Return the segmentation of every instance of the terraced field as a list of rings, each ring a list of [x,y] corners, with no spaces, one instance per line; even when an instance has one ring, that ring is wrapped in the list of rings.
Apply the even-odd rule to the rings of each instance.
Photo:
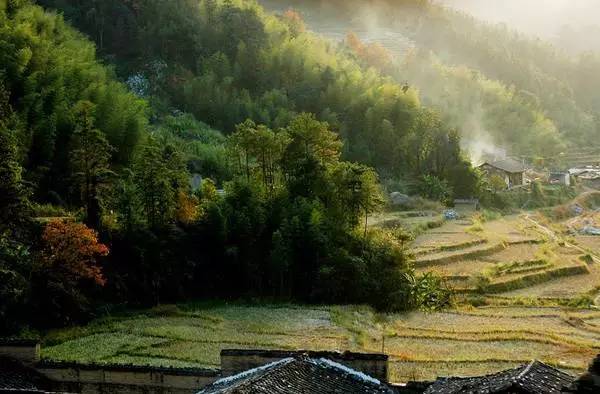
[[[515,215],[483,223],[469,219],[444,222],[437,216],[402,213],[391,217],[374,218],[370,224],[385,226],[435,220],[436,226],[417,224],[420,234],[411,245],[417,272],[435,271],[446,278],[450,286],[457,290],[456,305],[447,311],[432,313],[416,312],[392,314],[379,314],[364,306],[231,305],[191,304],[169,306],[101,319],[83,327],[51,332],[44,339],[41,356],[56,360],[107,363],[123,363],[214,368],[219,367],[219,350],[229,348],[300,349],[381,352],[389,353],[391,361],[390,379],[395,382],[430,379],[446,375],[459,376],[478,375],[508,368],[537,359],[574,373],[580,373],[600,350],[600,310],[590,306],[591,300],[599,301],[600,265],[582,257],[584,252],[598,246],[593,238],[586,249],[563,241],[562,236],[531,221],[528,215]]]
[[[515,307],[489,306],[477,308],[463,308],[432,314],[417,312],[383,315],[361,306],[334,306],[312,307],[288,305],[255,306],[233,305],[192,305],[188,304],[98,320],[85,327],[48,333],[42,348],[42,357],[58,360],[103,363],[127,363],[151,365],[218,368],[220,350],[226,348],[302,349],[342,350],[385,352],[391,356],[391,379],[396,382],[418,379],[431,379],[443,374],[468,375],[486,373],[518,365],[537,358],[574,373],[581,372],[600,349],[600,311],[583,310],[552,307]]]
[[[457,291],[490,294],[500,293],[505,297],[564,298],[574,298],[594,291],[600,284],[600,278],[596,267],[585,262],[581,250],[566,245],[550,237],[524,216],[515,215],[488,222],[474,224],[466,220],[451,222],[417,237],[414,243],[415,267],[418,272],[433,271],[446,278],[449,285]]]

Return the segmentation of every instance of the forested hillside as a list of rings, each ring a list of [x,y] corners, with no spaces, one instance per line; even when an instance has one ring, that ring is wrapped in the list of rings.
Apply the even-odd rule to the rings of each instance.
[[[94,119],[94,125],[112,147],[110,161],[115,166],[127,165],[131,161],[134,148],[142,138],[147,122],[146,103],[130,93],[126,86],[116,81],[110,69],[95,60],[95,46],[84,39],[83,35],[68,27],[61,18],[51,17],[38,7],[21,8],[9,2],[9,8],[3,18],[0,33],[0,89],[4,107],[2,115],[13,130],[18,143],[18,156],[24,168],[27,180],[36,184],[34,190],[36,197],[56,201],[65,200],[74,204],[79,203],[78,193],[73,193],[69,178],[64,176],[69,172],[69,151],[74,141],[74,135],[84,127],[85,119]]]
[[[379,176],[413,181],[415,190],[439,199],[476,193],[478,178],[461,154],[457,132],[444,124],[435,112],[421,106],[415,92],[361,65],[354,57],[306,31],[294,14],[281,17],[268,16],[254,3],[223,1],[81,1],[51,3],[66,15],[22,0],[0,2],[0,139],[0,215],[0,330],[14,331],[26,326],[41,328],[85,320],[99,310],[116,304],[145,305],[202,297],[266,297],[307,302],[369,303],[380,309],[435,308],[448,303],[448,294],[435,276],[414,274],[405,254],[405,234],[367,228],[367,217],[383,205]],[[97,42],[95,46],[69,24],[69,20]],[[193,173],[203,181],[191,182]]]
[[[332,31],[355,31],[367,46],[374,47],[380,42],[397,57],[396,64],[387,66],[386,72],[400,82],[404,82],[420,91],[424,103],[438,108],[449,125],[459,128],[466,139],[488,140],[514,154],[549,158],[566,149],[590,143],[598,134],[598,116],[600,105],[594,95],[600,81],[594,71],[598,66],[598,55],[589,53],[572,58],[541,41],[532,39],[504,27],[485,24],[465,14],[445,8],[428,1],[402,0],[325,2],[316,0],[275,2],[262,0],[269,8],[279,10],[289,7],[298,8],[310,27],[327,35]]]
[[[141,85],[142,92],[161,110],[176,109],[191,113],[198,119],[228,134],[239,123],[249,118],[274,128],[282,127],[297,113],[310,111],[326,122],[345,140],[344,157],[376,167],[382,175],[389,178],[427,173],[449,181],[455,187],[457,174],[468,173],[468,169],[460,157],[453,130],[443,124],[435,113],[421,106],[417,93],[362,67],[352,58],[338,50],[335,46],[306,32],[303,23],[292,13],[279,18],[265,14],[261,8],[249,1],[228,2],[187,0],[178,2],[146,1],[141,2],[107,1],[103,3],[56,0],[42,0],[42,4],[55,7],[64,12],[66,18],[95,38],[101,54],[108,59],[115,59],[122,79]]]

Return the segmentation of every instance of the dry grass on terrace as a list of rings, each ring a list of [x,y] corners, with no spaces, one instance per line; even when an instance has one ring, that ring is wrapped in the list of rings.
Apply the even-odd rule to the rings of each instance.
[[[455,375],[474,375],[496,371],[506,365],[513,366],[535,357],[568,370],[581,371],[600,347],[600,327],[593,326],[600,320],[599,311],[555,308],[498,308],[485,307],[434,313],[413,312],[400,314],[380,315],[366,307],[349,306],[310,307],[287,305],[258,306],[228,305],[215,306],[183,305],[179,309],[172,307],[165,313],[156,310],[96,321],[85,327],[56,331],[49,334],[42,349],[43,357],[59,360],[107,363],[127,363],[169,366],[218,367],[220,349],[236,348],[351,350],[380,352],[382,335],[386,335],[385,350],[391,357],[391,376],[396,381],[403,381],[413,375],[420,379],[430,379],[445,370]]]

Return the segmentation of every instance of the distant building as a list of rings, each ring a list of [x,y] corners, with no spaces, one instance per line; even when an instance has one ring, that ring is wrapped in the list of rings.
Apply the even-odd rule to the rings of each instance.
[[[570,181],[570,175],[568,171],[566,172],[551,172],[549,175],[548,179],[548,183],[553,184],[559,185],[570,186],[571,182]]]
[[[569,170],[570,175],[574,177],[577,183],[582,184],[591,188],[600,189],[600,167],[588,166],[587,167],[577,168],[573,168]]]
[[[504,180],[508,188],[524,185],[524,178],[525,166],[520,162],[511,158],[507,158],[502,160],[485,162],[477,167],[489,177],[496,175]]]

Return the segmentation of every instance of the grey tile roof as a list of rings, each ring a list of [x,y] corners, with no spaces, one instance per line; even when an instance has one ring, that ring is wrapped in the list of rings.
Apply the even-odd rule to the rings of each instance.
[[[14,391],[25,392],[46,392],[49,388],[49,382],[41,375],[34,370],[24,366],[18,362],[4,358],[0,358],[0,392],[10,392]]]
[[[296,357],[294,358],[285,358],[275,362],[222,379],[205,388],[198,394],[267,394],[334,393],[391,393],[395,393],[388,385],[364,374],[324,358],[317,359],[305,357]]]
[[[522,163],[516,160],[509,158],[500,160],[485,162],[478,167],[486,165],[486,164],[493,167],[500,169],[509,173],[520,173],[525,171],[525,168]]]
[[[485,376],[468,378],[443,378],[439,379],[425,391],[425,394],[450,394],[469,393],[473,394],[512,393],[549,394],[559,394],[567,387],[573,383],[574,377],[559,370],[538,361],[534,361],[529,364],[523,365],[516,368]]]

